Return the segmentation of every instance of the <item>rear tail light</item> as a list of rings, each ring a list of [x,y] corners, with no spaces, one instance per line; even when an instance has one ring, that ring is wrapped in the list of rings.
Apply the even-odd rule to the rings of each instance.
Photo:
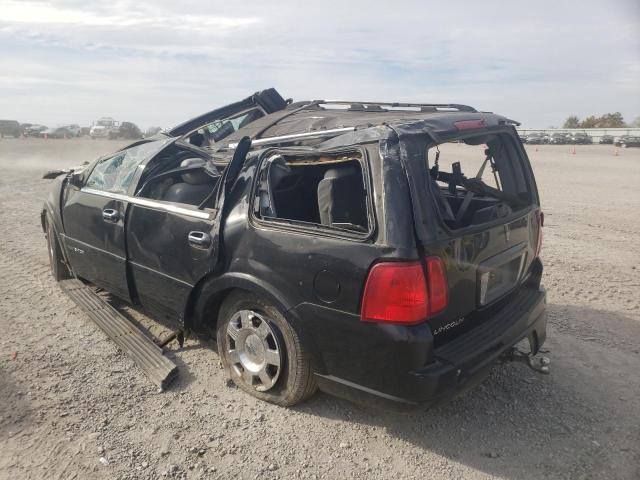
[[[448,287],[443,261],[438,257],[427,257],[425,263],[419,261],[409,262],[382,262],[373,266],[366,281],[362,302],[361,315],[361,320],[375,322],[387,322],[408,325],[424,322],[431,316],[441,312],[445,309],[448,303]]]
[[[544,213],[541,211],[536,211],[536,215],[538,231],[537,235],[534,258],[539,257],[543,241],[543,230],[542,228],[544,224]]]

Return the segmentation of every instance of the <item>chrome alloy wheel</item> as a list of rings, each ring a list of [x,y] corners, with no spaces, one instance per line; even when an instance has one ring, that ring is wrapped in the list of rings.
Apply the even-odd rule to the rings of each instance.
[[[232,369],[248,385],[259,391],[267,391],[275,385],[280,373],[282,361],[281,349],[276,335],[273,328],[263,315],[251,310],[241,310],[234,314],[227,326],[227,356]]]

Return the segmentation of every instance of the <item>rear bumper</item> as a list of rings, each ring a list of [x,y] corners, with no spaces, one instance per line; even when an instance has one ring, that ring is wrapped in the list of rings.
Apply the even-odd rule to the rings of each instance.
[[[545,312],[546,294],[543,288],[523,288],[504,309],[481,325],[439,348],[433,350],[433,361],[423,367],[407,372],[393,386],[391,390],[376,389],[332,375],[316,374],[320,390],[361,403],[373,404],[385,408],[397,410],[409,410],[423,408],[445,401],[477,384],[485,377],[493,363],[510,348],[525,338],[529,338],[535,354],[546,339],[546,317]]]

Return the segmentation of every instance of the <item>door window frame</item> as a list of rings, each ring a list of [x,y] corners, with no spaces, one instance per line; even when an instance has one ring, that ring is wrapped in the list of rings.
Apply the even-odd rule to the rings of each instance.
[[[250,195],[249,210],[250,223],[255,227],[259,227],[279,230],[314,236],[322,236],[360,242],[367,242],[372,238],[377,228],[373,200],[373,186],[368,153],[366,149],[361,147],[353,147],[319,151],[303,151],[295,149],[270,149],[263,152],[258,159]],[[351,231],[342,228],[296,220],[267,217],[263,218],[257,215],[256,209],[259,184],[265,168],[265,163],[271,158],[278,155],[299,156],[311,155],[315,156],[323,154],[332,155],[348,154],[357,153],[361,155],[361,159],[356,159],[360,164],[363,177],[367,214],[368,228],[366,232]]]

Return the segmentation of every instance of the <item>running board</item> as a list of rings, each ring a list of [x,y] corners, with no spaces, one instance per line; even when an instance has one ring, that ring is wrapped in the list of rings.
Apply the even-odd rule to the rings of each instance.
[[[114,308],[96,294],[93,289],[76,279],[70,279],[59,282],[62,289],[106,334],[121,350],[125,352],[146,375],[161,391],[165,389],[177,375],[177,366],[169,359],[164,356],[162,349]]]

